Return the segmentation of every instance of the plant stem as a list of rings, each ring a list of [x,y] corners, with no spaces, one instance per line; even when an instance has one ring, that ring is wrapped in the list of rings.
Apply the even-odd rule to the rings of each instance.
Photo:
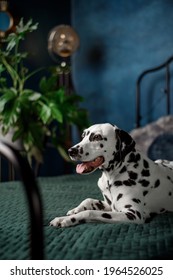
[[[19,45],[19,39],[17,39],[16,42],[15,48],[14,51],[15,56],[14,54],[15,60],[15,64],[14,68],[16,73],[18,73],[18,68],[17,57]],[[17,87],[17,80],[13,80],[14,89],[15,88]]]

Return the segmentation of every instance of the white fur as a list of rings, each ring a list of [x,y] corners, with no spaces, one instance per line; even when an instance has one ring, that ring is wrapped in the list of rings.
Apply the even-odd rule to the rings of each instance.
[[[143,154],[135,149],[135,143],[129,134],[119,129],[117,126],[106,123],[104,124],[93,125],[84,131],[84,137],[81,142],[70,149],[69,153],[78,151],[76,155],[70,156],[74,160],[79,160],[85,162],[91,161],[100,156],[104,156],[104,163],[99,167],[102,171],[102,175],[98,182],[98,185],[103,195],[104,201],[95,200],[90,198],[85,200],[78,206],[68,212],[66,217],[57,217],[50,222],[50,225],[57,227],[66,227],[85,222],[102,222],[111,223],[122,222],[143,223],[154,213],[160,214],[166,211],[173,211],[173,162],[160,160],[153,162]],[[98,135],[103,139],[99,140],[92,140],[94,135]]]

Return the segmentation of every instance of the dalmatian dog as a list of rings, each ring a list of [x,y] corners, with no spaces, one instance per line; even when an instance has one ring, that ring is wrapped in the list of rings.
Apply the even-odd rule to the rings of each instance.
[[[103,201],[100,200],[88,198],[83,201],[75,208],[69,211],[65,217],[57,217],[50,222],[50,226],[61,227],[68,227],[87,222],[100,222],[107,223],[128,222],[140,224],[147,222],[154,214],[160,214],[167,211],[173,211],[173,162],[163,160],[151,161],[148,157],[137,150],[135,146],[135,142],[129,134],[116,126],[108,123],[96,124],[83,131],[81,142],[69,149],[69,154],[72,160],[82,162],[75,167],[78,174],[88,174],[93,172],[99,168],[102,172],[102,177],[98,180],[98,184],[103,196]]]

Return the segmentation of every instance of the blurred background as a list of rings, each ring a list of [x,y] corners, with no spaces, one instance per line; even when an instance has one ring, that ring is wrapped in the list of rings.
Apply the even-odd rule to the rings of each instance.
[[[68,62],[71,66],[71,77],[74,90],[85,99],[82,104],[88,111],[90,123],[110,122],[128,131],[132,130],[135,126],[136,102],[136,80],[143,70],[159,65],[172,55],[173,51],[173,38],[172,34],[173,18],[173,0],[167,0],[94,0],[90,1],[82,0],[74,0],[50,1],[32,0],[26,2],[20,0],[16,1],[9,1],[9,10],[16,23],[22,16],[26,21],[30,18],[39,23],[38,30],[27,37],[24,47],[30,54],[28,61],[29,68],[33,70],[39,67],[47,67],[60,64],[65,59],[57,56],[55,60],[48,54],[48,35],[51,29],[58,25],[65,24],[72,26],[79,36],[79,48],[68,58]],[[165,100],[163,79],[164,74],[161,70],[159,80],[157,75],[157,84],[154,80],[146,79],[144,86],[144,93],[142,98],[143,108],[143,113],[142,126],[150,121],[155,120],[160,116],[164,114],[165,106]],[[64,163],[59,155],[53,149],[49,149],[45,155],[45,162],[40,171],[42,176],[49,176],[58,175],[66,173]],[[37,87],[39,75],[33,78],[31,87]],[[76,137],[75,132],[73,140],[75,143]]]

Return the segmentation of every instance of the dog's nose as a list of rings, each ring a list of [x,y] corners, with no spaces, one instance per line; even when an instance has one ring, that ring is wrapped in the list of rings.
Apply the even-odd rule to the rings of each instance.
[[[77,156],[78,154],[78,148],[73,147],[69,149],[68,152],[71,157]]]

